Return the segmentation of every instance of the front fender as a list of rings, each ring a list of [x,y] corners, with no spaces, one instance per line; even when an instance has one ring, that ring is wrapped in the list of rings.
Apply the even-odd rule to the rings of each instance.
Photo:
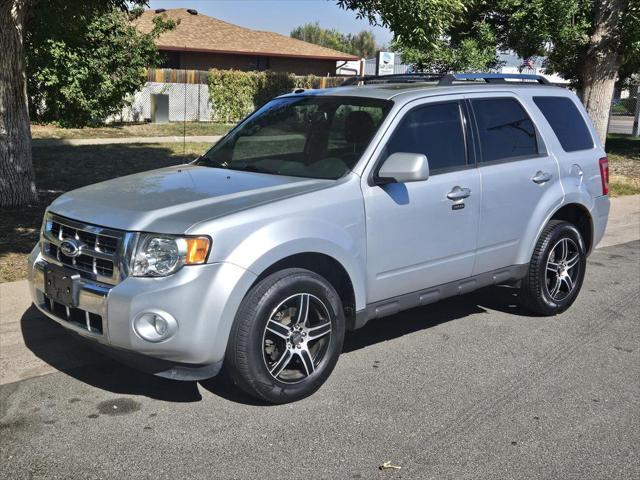
[[[356,238],[346,230],[325,220],[299,217],[284,219],[266,224],[243,239],[227,256],[227,261],[240,266],[258,275],[277,262],[290,256],[303,253],[320,253],[331,257],[342,265],[351,279],[355,295],[356,310],[361,310],[366,306],[365,277],[366,264],[362,247],[364,240]]]

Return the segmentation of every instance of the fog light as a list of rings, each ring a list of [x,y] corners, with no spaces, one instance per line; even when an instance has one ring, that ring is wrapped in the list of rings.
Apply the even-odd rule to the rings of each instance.
[[[176,321],[172,316],[165,312],[154,311],[140,313],[133,321],[133,326],[136,333],[144,340],[152,342],[158,342],[163,341],[171,337],[178,330],[178,325]]]

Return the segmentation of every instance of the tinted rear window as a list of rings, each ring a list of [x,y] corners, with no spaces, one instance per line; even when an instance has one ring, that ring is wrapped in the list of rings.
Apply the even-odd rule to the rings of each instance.
[[[473,100],[472,102],[478,125],[482,156],[482,162],[487,162],[518,157],[532,157],[538,155],[536,132],[533,123],[519,102],[510,98]]]
[[[552,128],[565,152],[570,152],[589,149],[593,148],[593,141],[588,128],[583,118],[575,104],[569,98],[563,97],[534,97],[534,101]]]

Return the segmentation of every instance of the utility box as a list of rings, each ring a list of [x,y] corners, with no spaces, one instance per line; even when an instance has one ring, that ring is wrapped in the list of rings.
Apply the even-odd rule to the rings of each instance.
[[[151,123],[169,123],[169,94],[151,94]]]

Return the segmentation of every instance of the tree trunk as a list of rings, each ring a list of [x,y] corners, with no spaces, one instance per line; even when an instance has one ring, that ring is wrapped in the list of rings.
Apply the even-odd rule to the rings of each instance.
[[[595,2],[594,21],[593,20],[594,30],[590,38],[587,54],[580,73],[581,88],[580,97],[593,122],[598,135],[603,145],[606,141],[613,92],[621,60],[620,52],[621,46],[621,19],[628,0],[602,0]]]
[[[23,39],[25,18],[32,0],[0,0],[0,203],[0,207],[25,205],[37,201],[32,162],[31,137],[27,98]]]

